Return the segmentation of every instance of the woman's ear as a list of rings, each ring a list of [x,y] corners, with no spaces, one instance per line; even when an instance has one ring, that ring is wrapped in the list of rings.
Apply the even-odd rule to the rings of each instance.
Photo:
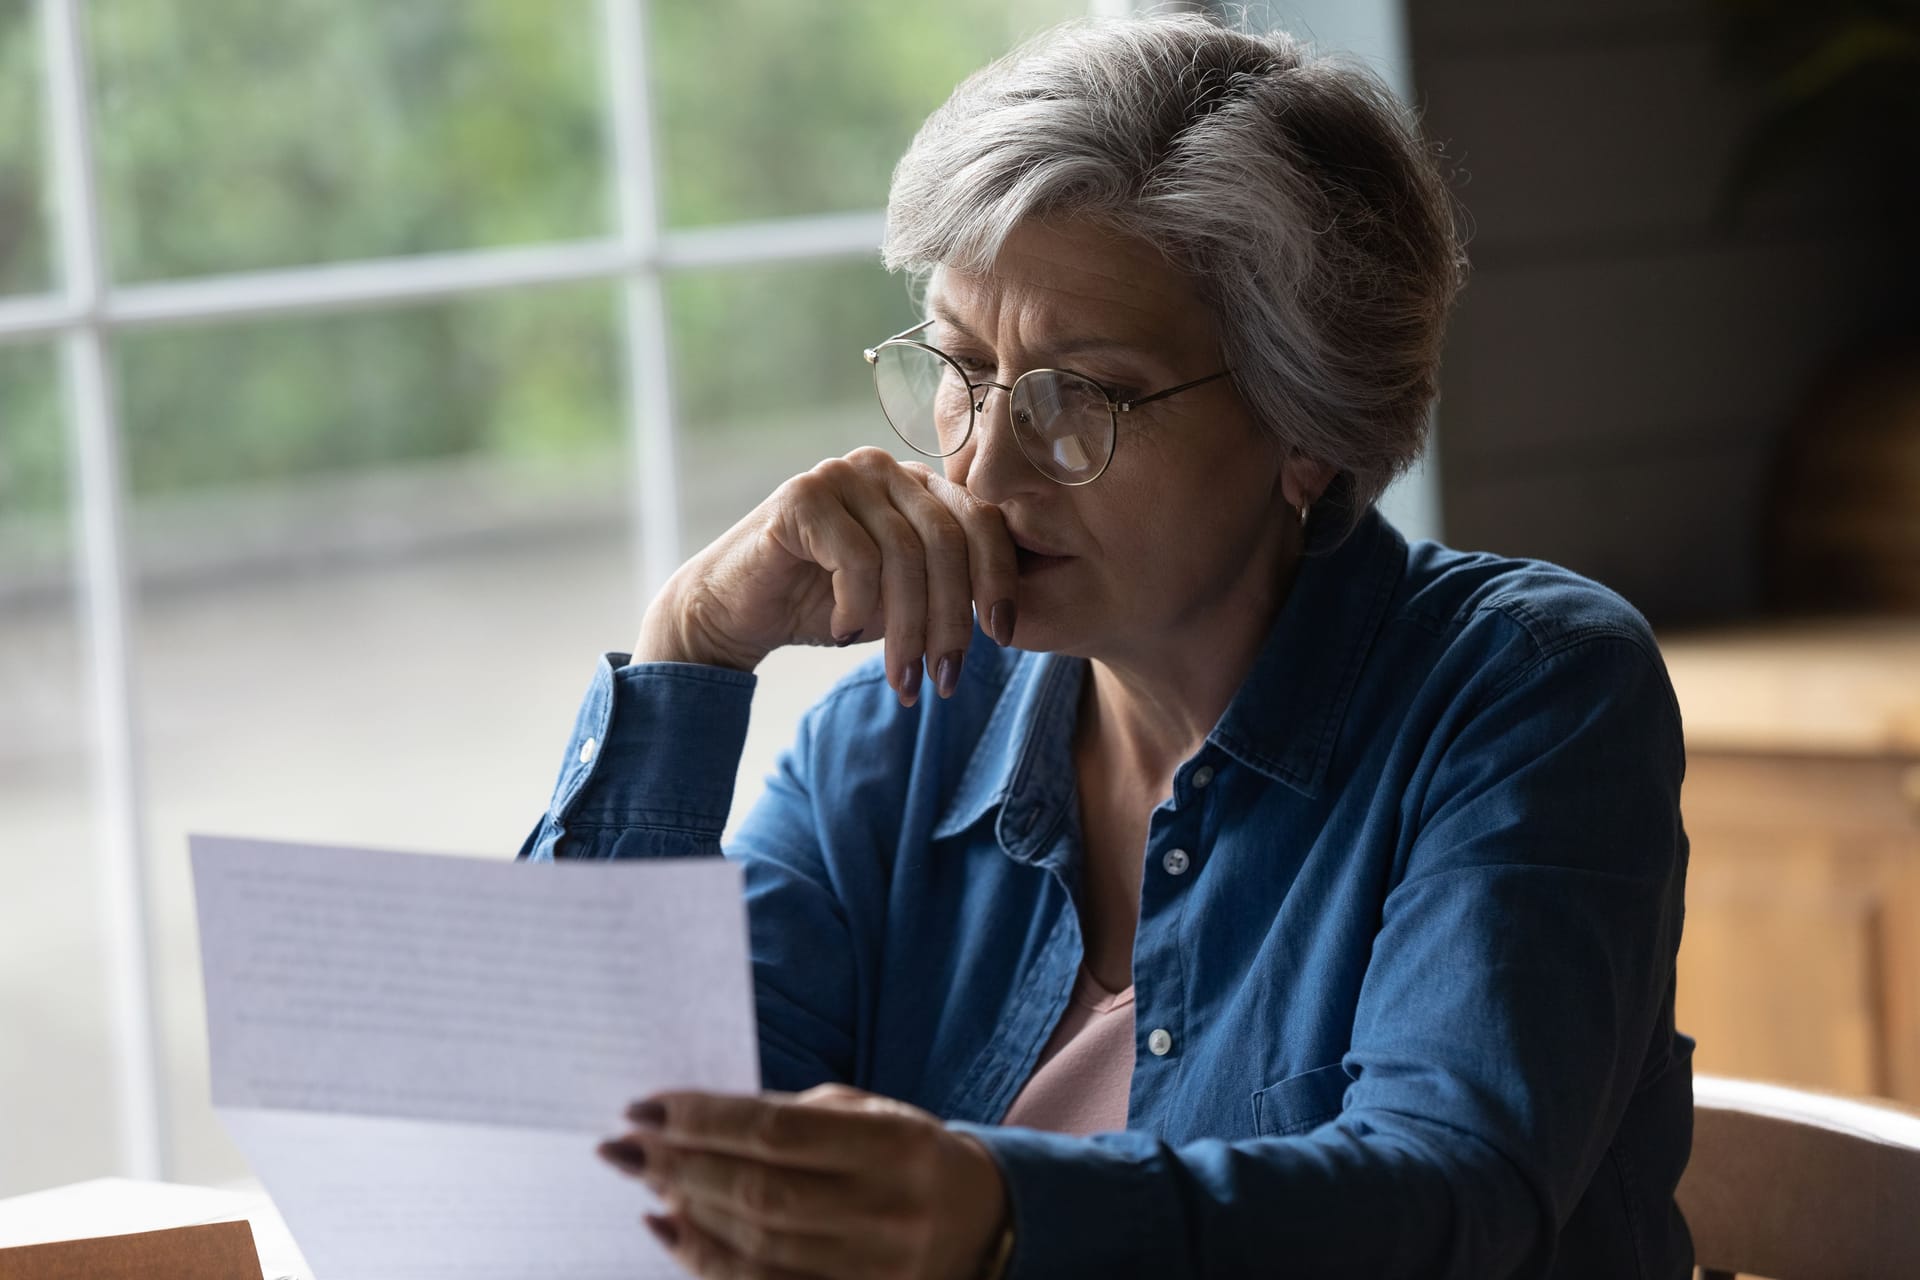
[[[1338,470],[1329,464],[1315,461],[1294,452],[1284,464],[1281,480],[1285,501],[1293,508],[1310,507],[1316,503],[1332,482]]]

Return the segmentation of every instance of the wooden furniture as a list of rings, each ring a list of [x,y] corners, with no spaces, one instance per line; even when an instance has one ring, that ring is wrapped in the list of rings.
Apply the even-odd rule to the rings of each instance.
[[[1676,1194],[1687,1220],[1704,1280],[1730,1280],[1737,1273],[1791,1280],[1851,1280],[1920,1275],[1920,1112],[1836,1096],[1713,1076],[1696,1076],[1693,1154]]]
[[[1662,646],[1681,706],[1689,748],[1682,806],[1692,848],[1678,983],[1677,1023],[1698,1040],[1697,1070],[1920,1103],[1920,618],[1770,624],[1714,634],[1662,636]]]

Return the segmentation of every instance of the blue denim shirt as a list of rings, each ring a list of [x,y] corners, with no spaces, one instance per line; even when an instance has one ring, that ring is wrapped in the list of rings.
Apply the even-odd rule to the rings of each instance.
[[[1001,648],[976,633],[956,696],[901,709],[875,662],[845,679],[814,707],[725,854],[744,863],[765,1086],[792,1091],[835,1080],[909,1101],[970,1129],[1002,1165],[1018,1236],[1012,1276],[1688,1277],[1692,1244],[1672,1195],[1691,1147],[1691,1041],[1674,1030],[1674,986],[1687,848],[1678,813],[1683,754],[1678,712],[1653,637],[1639,615],[1614,594],[1557,567],[1408,543],[1374,514],[1344,544],[1306,561],[1244,686],[1151,817],[1133,959],[1136,1035],[1127,1131],[1085,1138],[998,1126],[1068,1002],[1083,949],[1076,904],[1080,834],[1070,745],[1084,661]],[[520,852],[527,859],[718,854],[755,683],[749,674],[607,654],[582,705],[551,805]]]

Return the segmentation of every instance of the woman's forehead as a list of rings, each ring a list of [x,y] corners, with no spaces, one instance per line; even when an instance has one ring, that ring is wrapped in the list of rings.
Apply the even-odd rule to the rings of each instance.
[[[981,336],[1011,320],[1021,329],[1151,349],[1187,344],[1196,336],[1212,341],[1212,319],[1189,278],[1145,242],[1121,237],[1086,223],[1022,224],[1009,235],[987,271],[974,272],[951,266],[938,267],[929,282],[929,314]]]

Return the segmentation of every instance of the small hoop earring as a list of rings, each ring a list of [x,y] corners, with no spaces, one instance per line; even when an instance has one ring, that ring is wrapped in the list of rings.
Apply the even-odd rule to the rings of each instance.
[[[1302,503],[1298,508],[1301,528],[1304,530],[1307,524],[1310,511],[1310,503]]]

